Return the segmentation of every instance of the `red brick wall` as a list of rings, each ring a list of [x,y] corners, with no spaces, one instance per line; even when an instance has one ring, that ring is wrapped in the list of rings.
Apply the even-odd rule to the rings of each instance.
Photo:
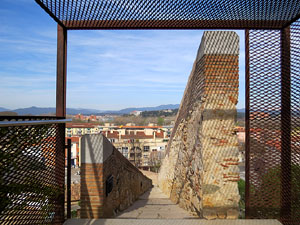
[[[146,177],[121,154],[118,150],[114,148],[112,154],[107,158],[103,164],[93,164],[81,163],[81,201],[80,218],[102,218],[113,217],[118,212],[127,208],[142,194],[152,186],[152,181]],[[106,181],[109,176],[113,176],[113,189],[106,197]]]
[[[100,218],[104,216],[103,209],[104,195],[104,191],[103,168],[103,164],[89,164],[83,163],[85,164],[81,164],[81,198],[80,207],[81,205],[80,213],[81,218]]]

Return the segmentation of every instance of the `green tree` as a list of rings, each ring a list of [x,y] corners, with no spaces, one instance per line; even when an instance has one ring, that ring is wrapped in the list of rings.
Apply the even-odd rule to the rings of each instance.
[[[257,212],[261,218],[280,218],[281,196],[281,188],[282,190],[281,181],[281,166],[276,166],[265,173],[262,178],[262,182],[260,187],[255,187],[252,196],[256,196],[255,198],[265,202],[261,208]],[[297,218],[300,218],[300,213],[299,209],[300,201],[300,181],[299,177],[300,171],[300,165],[291,165],[291,184],[292,188],[291,193],[291,199],[292,203],[291,207],[292,213],[292,220],[297,220]]]
[[[245,218],[245,181],[241,179],[238,182],[238,186],[240,197],[239,205],[240,213],[240,217],[238,218],[243,219]]]
[[[158,125],[161,126],[164,124],[164,118],[158,117],[157,122]]]

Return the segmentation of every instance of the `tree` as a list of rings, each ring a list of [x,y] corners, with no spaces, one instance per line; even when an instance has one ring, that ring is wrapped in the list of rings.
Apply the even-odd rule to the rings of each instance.
[[[161,126],[164,124],[164,118],[158,117],[157,122],[158,125]]]
[[[9,111],[2,111],[1,113],[0,111],[0,116],[18,116],[18,113]]]

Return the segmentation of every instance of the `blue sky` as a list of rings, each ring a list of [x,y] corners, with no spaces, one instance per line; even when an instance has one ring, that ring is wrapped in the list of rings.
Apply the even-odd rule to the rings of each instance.
[[[68,31],[67,107],[78,108],[91,108],[103,110],[110,109],[114,110],[129,107],[155,106],[163,104],[175,104],[180,103],[201,39],[203,31],[185,30],[119,30],[109,30],[103,31],[97,30],[95,31]],[[55,107],[56,57],[56,23],[34,1],[26,0],[0,0],[0,57],[0,106],[11,109],[34,106],[43,107]],[[241,48],[240,55],[240,94],[238,108],[244,108],[244,31],[237,31],[240,37]]]

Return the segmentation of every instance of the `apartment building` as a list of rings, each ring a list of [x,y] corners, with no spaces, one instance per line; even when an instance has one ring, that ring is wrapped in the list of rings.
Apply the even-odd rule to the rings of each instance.
[[[169,135],[170,127],[166,128],[162,126],[157,126],[154,124],[150,124],[147,126],[136,126],[133,124],[126,124],[126,126],[115,126],[112,124],[104,124],[106,125],[100,128],[102,134],[109,139],[109,140],[131,163],[140,168],[146,169],[150,169],[155,164],[162,159],[169,140]],[[158,154],[153,154],[153,152],[161,152]]]
[[[127,159],[129,159],[132,164],[140,168],[147,169],[156,165],[160,162],[164,155],[164,151],[167,146],[172,128],[171,126],[158,126],[155,124],[150,124],[147,126],[136,126],[132,123],[127,124],[124,126],[115,126],[114,124],[106,123],[103,127],[97,124],[87,123],[66,123],[66,139],[71,137],[72,145],[71,156],[72,162],[72,166],[80,166],[79,155],[80,157],[80,140],[82,135],[102,133]]]
[[[78,114],[73,117],[73,118],[77,120],[88,121],[98,121],[98,120],[97,116],[93,115],[87,116],[80,114]]]
[[[85,123],[67,123],[66,126],[66,136],[69,137],[77,136],[81,136],[85,134],[95,134],[100,133],[100,131],[98,125],[99,124]]]

